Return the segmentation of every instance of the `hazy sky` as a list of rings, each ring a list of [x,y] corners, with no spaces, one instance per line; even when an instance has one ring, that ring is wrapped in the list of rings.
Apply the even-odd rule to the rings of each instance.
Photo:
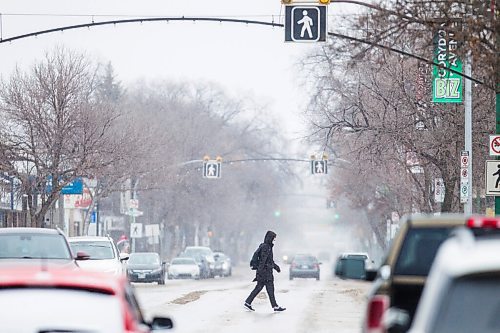
[[[303,54],[315,48],[318,44],[284,43],[284,32],[281,28],[225,23],[181,22],[160,22],[99,27],[61,32],[0,44],[0,74],[4,77],[8,76],[16,65],[26,66],[41,58],[44,52],[60,44],[73,49],[86,52],[97,60],[104,62],[111,61],[120,80],[126,84],[141,78],[216,82],[236,96],[246,95],[252,97],[260,104],[268,105],[270,113],[282,123],[281,131],[289,138],[297,138],[304,135],[305,128],[301,120],[301,113],[307,100],[305,89],[298,84],[304,80],[297,68],[297,64]],[[2,38],[60,26],[129,17],[115,17],[121,15],[137,17],[146,16],[196,16],[235,17],[243,19],[280,22],[284,9],[279,0],[228,1],[224,0],[206,1],[134,0],[60,0],[26,0],[20,1],[0,0]],[[66,14],[62,15],[21,15],[17,14]]]

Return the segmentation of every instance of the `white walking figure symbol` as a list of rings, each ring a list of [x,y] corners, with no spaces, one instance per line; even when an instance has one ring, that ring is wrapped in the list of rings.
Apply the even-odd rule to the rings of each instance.
[[[323,163],[321,161],[317,161],[316,164],[316,173],[323,173]]]
[[[301,20],[297,21],[297,24],[302,24],[302,27],[300,36],[301,38],[305,36],[304,35],[306,29],[309,36],[309,38],[313,38],[311,27],[312,26],[314,25],[313,21],[308,15],[308,14],[307,10],[303,10],[302,15],[303,13],[303,17]]]
[[[215,176],[215,168],[213,164],[209,164],[208,167],[208,175],[211,176]]]

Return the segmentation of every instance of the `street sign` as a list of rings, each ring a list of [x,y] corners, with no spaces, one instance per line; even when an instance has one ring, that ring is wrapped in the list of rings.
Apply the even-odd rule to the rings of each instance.
[[[328,172],[328,160],[324,159],[322,160],[311,160],[311,173],[314,174],[327,174]]]
[[[436,203],[440,203],[444,202],[445,193],[445,189],[444,182],[443,178],[435,178],[434,181],[434,200]]]
[[[83,192],[83,182],[82,178],[76,178],[61,189],[61,194],[82,194]]]
[[[129,208],[138,209],[139,207],[139,200],[137,199],[130,199],[129,204]]]
[[[327,5],[299,5],[293,6],[287,5],[285,8],[285,42],[322,42],[326,41],[327,31]]]
[[[142,236],[142,223],[131,223],[130,228],[130,237],[133,238],[141,238]]]
[[[500,156],[500,135],[490,135],[489,138],[489,155],[492,156]]]
[[[461,154],[461,168],[468,168],[469,164],[469,152],[467,151],[462,151]]]
[[[220,162],[216,160],[208,160],[203,163],[203,178],[214,179],[220,178],[221,176],[221,162]]]
[[[463,203],[467,203],[469,199],[469,193],[470,189],[469,182],[469,169],[468,171],[469,165],[469,151],[461,151],[461,155],[460,160],[461,168],[460,175],[461,179],[460,186],[460,202]]]
[[[486,196],[500,196],[500,160],[485,160],[485,166]]]
[[[138,217],[143,215],[143,212],[137,209],[133,208],[128,208],[130,209],[126,212],[124,213],[127,215],[135,217]]]
[[[434,61],[443,67],[433,66],[433,78],[432,82],[433,100],[434,103],[462,103],[463,78],[458,74],[449,70],[450,69],[462,73],[462,62],[458,56],[457,47],[458,49],[458,42],[455,37],[454,27],[441,25],[436,33],[435,40]]]

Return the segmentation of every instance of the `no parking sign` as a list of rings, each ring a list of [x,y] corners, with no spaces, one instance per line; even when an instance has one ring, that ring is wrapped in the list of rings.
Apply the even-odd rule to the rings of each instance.
[[[490,135],[489,138],[489,155],[492,156],[500,156],[500,135]]]

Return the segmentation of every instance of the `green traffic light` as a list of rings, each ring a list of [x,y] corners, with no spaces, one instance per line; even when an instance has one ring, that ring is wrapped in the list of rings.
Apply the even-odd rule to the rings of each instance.
[[[275,218],[276,217],[280,217],[281,216],[281,212],[278,210],[277,209],[274,213]]]

